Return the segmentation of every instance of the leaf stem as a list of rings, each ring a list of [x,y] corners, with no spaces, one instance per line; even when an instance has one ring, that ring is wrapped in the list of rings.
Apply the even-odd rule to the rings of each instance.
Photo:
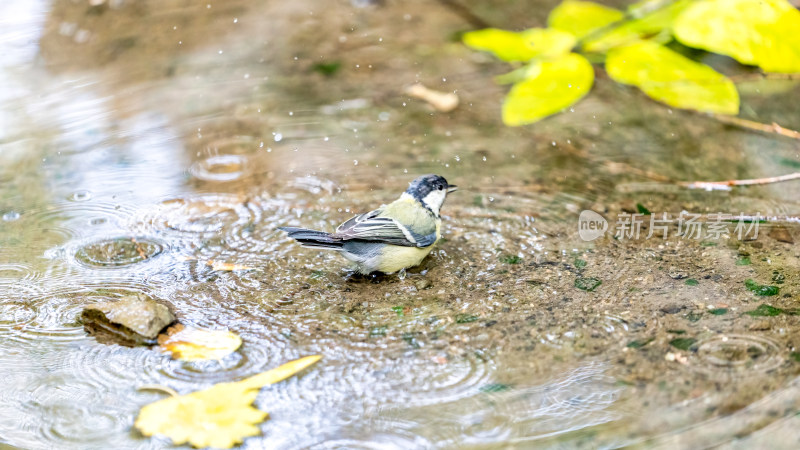
[[[638,20],[657,12],[675,3],[678,0],[666,0],[659,2],[652,2],[654,6],[642,7],[632,12],[627,10],[624,16],[619,20],[610,23],[594,30],[577,40],[573,50],[577,52],[583,48],[587,43],[600,38],[606,34],[633,20]]]

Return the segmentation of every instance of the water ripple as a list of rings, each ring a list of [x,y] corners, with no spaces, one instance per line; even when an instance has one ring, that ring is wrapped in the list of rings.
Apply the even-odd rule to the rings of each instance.
[[[226,182],[233,181],[242,177],[249,173],[249,169],[246,157],[241,155],[229,154],[212,156],[200,161],[195,162],[190,168],[189,171],[193,177],[206,181],[219,182]]]
[[[743,376],[760,374],[776,368],[786,362],[782,355],[780,343],[764,336],[737,334],[727,334],[715,336],[697,343],[697,352],[700,362],[696,367],[714,374]]]

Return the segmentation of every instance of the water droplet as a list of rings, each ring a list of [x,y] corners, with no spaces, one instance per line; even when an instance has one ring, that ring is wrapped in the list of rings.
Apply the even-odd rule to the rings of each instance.
[[[2,216],[3,221],[10,222],[17,220],[20,218],[20,214],[18,212],[14,211],[9,211]]]
[[[238,18],[234,18],[233,21],[233,23],[238,23]]]
[[[92,197],[91,192],[87,190],[81,190],[75,192],[68,197],[69,200],[74,201],[86,201],[91,199]]]
[[[329,141],[329,137],[327,136],[326,135],[323,139],[323,141],[327,142]]]
[[[274,136],[274,141],[276,142],[280,142],[283,138],[282,134],[280,133],[276,133]]]
[[[358,160],[355,160],[353,161],[355,166],[359,165],[358,164]]]
[[[293,116],[293,111],[290,111],[288,114],[289,116]]]

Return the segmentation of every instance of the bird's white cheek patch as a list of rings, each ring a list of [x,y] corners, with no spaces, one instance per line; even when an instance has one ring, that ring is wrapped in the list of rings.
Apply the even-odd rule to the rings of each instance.
[[[433,190],[422,199],[426,206],[438,215],[440,209],[445,199],[446,194],[446,190]]]

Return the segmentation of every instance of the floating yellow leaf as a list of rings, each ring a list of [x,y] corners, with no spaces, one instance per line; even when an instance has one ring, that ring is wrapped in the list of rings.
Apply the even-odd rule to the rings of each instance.
[[[723,114],[737,114],[739,109],[739,97],[733,82],[710,67],[691,60],[654,42],[643,41],[609,51],[606,61],[606,69],[611,78],[620,83],[635,85],[644,91],[648,96],[674,107]]]
[[[503,104],[503,120],[506,125],[515,126],[531,123],[558,112],[572,105],[588,93],[592,86],[594,78],[594,70],[590,63],[582,56],[574,53],[570,53],[551,60],[544,60],[533,62],[540,67],[530,70],[531,78],[514,84]]]
[[[756,65],[769,72],[789,73],[800,72],[800,12],[786,0],[705,0],[694,3],[677,17],[674,27],[675,36],[682,44],[730,56],[742,63]]]
[[[586,1],[566,0],[560,4],[550,12],[548,19],[548,25],[552,28],[564,31],[570,33],[577,38],[582,38],[594,31],[624,19],[625,15],[622,11],[592,2]]]
[[[238,382],[218,384],[210,388],[185,395],[167,398],[147,405],[142,408],[134,425],[144,436],[161,435],[169,437],[175,445],[188,443],[196,447],[230,448],[242,442],[244,438],[257,435],[261,432],[257,425],[267,417],[268,413],[257,409],[252,406],[260,388],[266,385],[278,382],[296,373],[317,362],[321,357],[315,355],[292,361],[277,368]]]
[[[229,331],[217,330],[207,330],[195,328],[188,328],[179,324],[167,329],[166,334],[159,335],[158,343],[162,351],[170,353],[173,358],[187,361],[218,360],[237,350],[242,344],[241,337]]]
[[[209,266],[215,271],[229,271],[248,270],[252,270],[255,268],[247,266],[210,260],[205,263]]]
[[[498,29],[489,28],[465,33],[462,38],[463,42],[473,49],[492,52],[497,58],[506,61],[528,61],[537,57],[557,56],[569,52],[575,42],[574,36],[565,32],[553,29],[532,28],[521,32],[514,32]]]

